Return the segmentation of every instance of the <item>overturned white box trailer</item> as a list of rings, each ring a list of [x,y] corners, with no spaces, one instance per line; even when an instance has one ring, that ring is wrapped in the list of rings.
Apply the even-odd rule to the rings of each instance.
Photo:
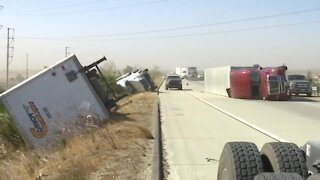
[[[231,66],[224,66],[226,67],[221,67],[211,68],[205,69],[205,75],[204,81],[205,87],[205,91],[208,92],[215,94],[224,96],[228,96],[227,89],[230,89],[230,78]]]
[[[92,120],[103,121],[109,118],[109,114],[106,107],[87,77],[85,72],[75,55],[73,55],[42,71],[23,82],[1,94],[0,98],[25,141],[29,145],[36,148],[47,147],[55,144],[57,140],[63,136],[67,136],[71,133],[77,133],[89,119]]]

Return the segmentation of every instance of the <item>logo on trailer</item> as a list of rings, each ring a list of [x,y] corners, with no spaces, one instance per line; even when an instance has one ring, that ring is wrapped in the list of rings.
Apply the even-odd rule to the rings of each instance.
[[[48,130],[47,126],[44,120],[34,102],[28,102],[28,105],[23,105],[23,107],[25,110],[28,116],[34,127],[30,128],[30,130],[33,136],[37,138],[41,138],[45,136],[47,134]]]

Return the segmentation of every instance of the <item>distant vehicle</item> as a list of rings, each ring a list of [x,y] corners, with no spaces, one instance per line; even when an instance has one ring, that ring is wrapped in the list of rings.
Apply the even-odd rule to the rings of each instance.
[[[296,95],[305,94],[309,97],[313,96],[312,95],[312,89],[311,84],[306,78],[304,75],[300,75],[294,74],[296,75],[288,75],[288,79],[290,87],[289,90],[290,95]]]
[[[200,80],[204,80],[204,73],[198,73],[197,77],[199,81]]]
[[[234,98],[245,99],[253,99],[276,100],[286,100],[290,98],[288,91],[289,87],[285,77],[286,66],[274,67],[269,67],[263,68],[259,66],[245,67],[227,66],[225,67],[210,68],[205,70],[205,91],[220,95],[227,96]]]
[[[165,89],[168,90],[170,88],[178,88],[176,89],[182,90],[182,80],[180,76],[178,75],[167,75],[167,77],[165,83]]]
[[[198,79],[197,78],[197,74],[198,76],[197,69],[196,67],[188,67],[187,70],[188,74],[187,72],[187,79],[192,80]]]
[[[176,70],[175,74],[179,75],[181,78],[186,78],[187,76],[187,68],[185,67],[177,67]]]
[[[177,69],[176,67],[176,74],[180,76],[181,78],[185,78],[191,80],[196,80],[197,78],[198,73],[197,72],[197,68],[195,67],[181,67],[183,68],[178,67]]]

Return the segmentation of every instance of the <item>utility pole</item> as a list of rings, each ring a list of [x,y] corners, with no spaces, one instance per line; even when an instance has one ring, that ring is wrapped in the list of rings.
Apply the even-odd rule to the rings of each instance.
[[[70,54],[70,48],[71,47],[67,46],[65,48],[65,57],[69,56]]]
[[[26,80],[28,77],[29,72],[28,63],[28,53],[26,53]]]
[[[9,87],[9,66],[13,59],[13,55],[14,45],[13,47],[14,37],[13,38],[14,29],[12,28],[8,28],[7,31],[8,31],[7,38],[7,64],[6,69],[7,67],[6,72],[6,84],[8,90]]]

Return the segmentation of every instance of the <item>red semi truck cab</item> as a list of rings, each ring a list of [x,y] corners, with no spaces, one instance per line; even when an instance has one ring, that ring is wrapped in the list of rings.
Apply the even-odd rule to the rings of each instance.
[[[253,91],[251,83],[252,69],[248,68],[242,68],[238,69],[236,68],[232,68],[230,74],[230,94],[229,92],[230,97],[234,98],[245,99],[252,99],[253,97]]]
[[[232,67],[230,74],[230,90],[229,94],[231,98],[250,99],[254,99],[277,100],[286,100],[290,98],[288,92],[289,87],[286,79],[285,74],[287,68],[286,66],[274,67],[263,68],[259,66],[255,66],[251,67]]]
[[[288,67],[284,66],[279,66],[281,67],[272,67],[264,68],[260,71],[261,85],[261,95],[262,99],[271,100],[287,100],[290,98],[288,90],[289,90],[289,85],[286,78],[285,73]]]

